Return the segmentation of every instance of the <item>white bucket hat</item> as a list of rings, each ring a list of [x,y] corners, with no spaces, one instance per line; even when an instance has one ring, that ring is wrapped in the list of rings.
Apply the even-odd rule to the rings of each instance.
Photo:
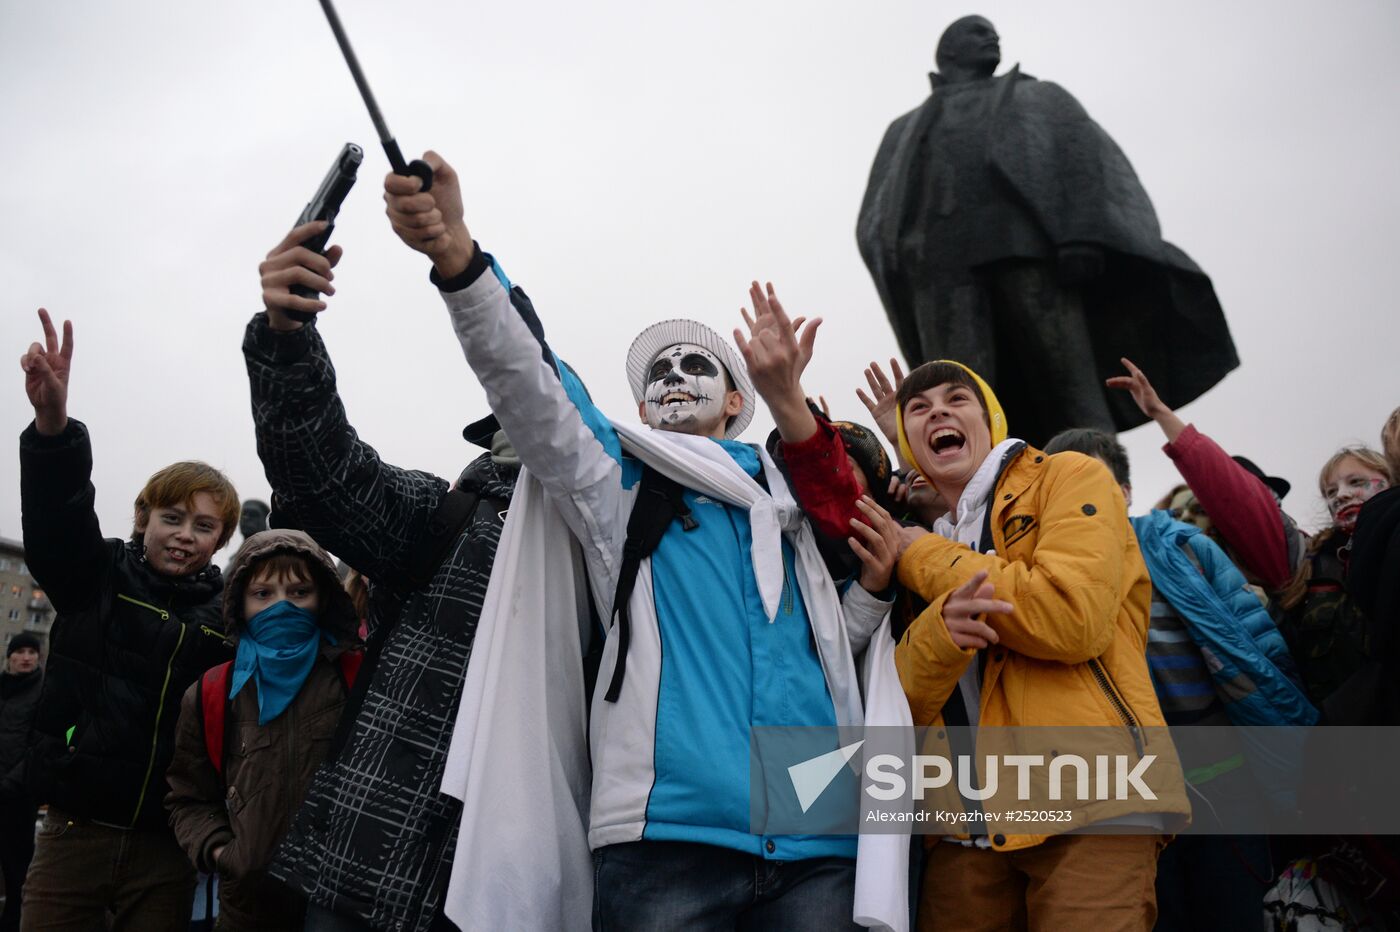
[[[628,379],[635,401],[640,404],[644,400],[648,374],[657,354],[667,347],[682,343],[698,345],[712,352],[722,361],[735,388],[743,396],[743,406],[738,414],[733,417],[725,432],[725,439],[735,439],[744,431],[752,419],[755,408],[755,392],[745,365],[738,353],[717,333],[703,324],[688,319],[673,319],[657,323],[642,331],[633,342],[628,352],[626,365]]]

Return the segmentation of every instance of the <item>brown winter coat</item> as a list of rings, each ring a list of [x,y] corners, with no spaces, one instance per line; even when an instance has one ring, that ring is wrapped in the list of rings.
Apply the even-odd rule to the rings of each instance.
[[[290,550],[305,554],[322,583],[323,605],[318,621],[338,639],[336,647],[325,643],[302,688],[284,712],[266,725],[259,725],[256,691],[251,682],[234,697],[225,714],[224,773],[216,771],[206,747],[198,681],[184,694],[176,734],[176,749],[167,777],[171,789],[165,801],[176,838],[200,871],[213,872],[212,851],[225,845],[216,868],[220,878],[220,930],[301,930],[306,906],[300,896],[265,875],[264,870],[306,792],[315,769],[327,758],[348,693],[338,658],[346,649],[358,647],[357,623],[328,555],[302,532],[278,530],[256,534],[242,545],[230,568],[224,603],[225,621],[234,634],[242,630],[241,603],[251,563],[274,552]]]

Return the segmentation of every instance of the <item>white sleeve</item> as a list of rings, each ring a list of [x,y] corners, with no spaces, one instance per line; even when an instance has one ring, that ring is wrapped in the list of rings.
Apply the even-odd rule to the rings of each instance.
[[[882,600],[868,592],[857,582],[852,582],[842,597],[842,606],[847,636],[853,654],[857,655],[866,648],[874,631],[887,616],[893,603]]]
[[[558,504],[565,519],[583,547],[610,599],[616,577],[632,494],[623,488],[620,447],[610,425],[579,389],[572,397],[546,354],[549,350],[527,325],[501,281],[488,270],[462,291],[441,292],[467,361],[486,392],[489,404],[523,463]]]

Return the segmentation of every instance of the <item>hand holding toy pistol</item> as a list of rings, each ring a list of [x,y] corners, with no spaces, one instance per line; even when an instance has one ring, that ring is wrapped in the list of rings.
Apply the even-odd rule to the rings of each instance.
[[[312,199],[303,210],[294,226],[298,226],[313,221],[325,221],[327,225],[322,231],[302,243],[306,248],[323,255],[334,228],[334,221],[346,196],[355,183],[358,169],[363,159],[363,149],[352,143],[346,143]],[[319,293],[304,285],[291,285],[290,292],[297,296],[314,300]],[[313,320],[316,314],[285,308],[284,313],[294,320],[304,323]]]

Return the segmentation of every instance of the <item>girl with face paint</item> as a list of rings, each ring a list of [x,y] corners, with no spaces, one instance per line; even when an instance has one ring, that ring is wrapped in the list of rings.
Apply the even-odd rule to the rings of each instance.
[[[1325,463],[1319,475],[1319,491],[1327,505],[1332,524],[1311,539],[1305,559],[1282,594],[1280,603],[1285,611],[1280,627],[1297,662],[1306,692],[1314,703],[1325,710],[1324,701],[1364,664],[1369,656],[1365,620],[1345,588],[1351,536],[1363,505],[1390,485],[1386,460],[1374,450],[1360,446],[1343,448]]]
[[[1362,506],[1373,496],[1390,486],[1386,460],[1379,454],[1366,448],[1347,448],[1334,455],[1324,467],[1319,478],[1319,487],[1335,527],[1348,533],[1353,531]]]

